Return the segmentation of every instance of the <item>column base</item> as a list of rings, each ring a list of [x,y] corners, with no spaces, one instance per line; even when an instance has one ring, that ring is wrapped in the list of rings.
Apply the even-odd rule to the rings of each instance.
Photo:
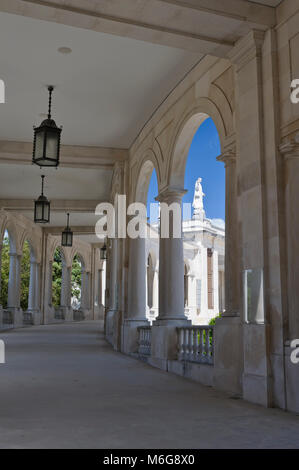
[[[244,363],[243,386],[243,396],[245,400],[267,407],[271,407],[273,403],[272,390],[273,386],[272,381],[273,380],[269,372],[269,361],[267,339],[269,332],[269,324],[252,324],[243,324],[244,344]]]
[[[41,323],[41,313],[39,310],[35,310],[31,309],[24,312],[24,320],[23,318],[24,325],[40,325]]]
[[[134,355],[138,354],[139,344],[139,336],[138,327],[143,326],[150,326],[150,322],[146,319],[125,319],[122,328],[122,351],[126,354],[134,354]]]
[[[73,311],[72,307],[68,306],[64,306],[60,308],[62,313],[63,319],[66,321],[73,321],[74,317],[73,315]]]
[[[14,328],[16,328],[24,326],[24,318],[23,311],[21,308],[15,307],[8,307],[4,310],[11,312],[12,316],[12,323]]]
[[[191,321],[184,318],[159,318],[159,316],[152,326],[152,333],[151,356],[149,363],[154,366],[164,370],[168,370],[168,360],[177,360],[178,354],[178,336],[177,329],[178,327],[191,326]]]
[[[231,393],[242,396],[242,384],[243,362],[242,329],[241,320],[239,314],[233,314],[231,315],[224,315],[220,318],[216,320],[216,324],[214,328],[214,386],[218,389]]]

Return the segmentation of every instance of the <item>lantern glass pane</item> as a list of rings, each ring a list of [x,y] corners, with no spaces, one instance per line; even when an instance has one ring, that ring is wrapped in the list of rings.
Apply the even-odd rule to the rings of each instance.
[[[35,219],[38,220],[42,220],[43,218],[43,204],[39,202],[36,202],[35,205]]]
[[[44,129],[36,132],[35,151],[35,153],[34,158],[37,159],[43,158],[44,143],[45,135]]]
[[[51,159],[57,159],[58,151],[59,136],[57,132],[47,131],[47,135],[46,152],[46,158]]]
[[[62,246],[66,246],[66,232],[62,232]]]
[[[73,236],[72,232],[69,232],[67,238],[67,240],[68,246],[72,246],[72,240]]]
[[[50,206],[49,202],[45,202],[47,203],[44,203],[44,207],[43,218],[44,220],[49,221],[50,217]]]

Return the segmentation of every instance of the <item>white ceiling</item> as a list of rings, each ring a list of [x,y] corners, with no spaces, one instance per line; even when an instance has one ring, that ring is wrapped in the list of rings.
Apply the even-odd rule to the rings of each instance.
[[[62,144],[68,144],[128,148],[144,124],[168,93],[201,58],[199,54],[116,36],[0,12],[0,40],[1,48],[0,63],[1,77],[6,82],[6,104],[0,107],[0,139],[26,141],[32,141],[32,126],[40,123],[41,118],[38,114],[47,112],[47,91],[43,87],[48,84],[54,84],[56,88],[53,98],[53,115],[58,125],[63,125]],[[69,47],[74,51],[69,55],[62,55],[56,51],[61,46]]]
[[[72,212],[70,215],[70,226],[74,228],[79,226],[80,227],[95,227],[96,222],[101,218],[92,213],[80,212]],[[45,228],[50,227],[65,227],[67,219],[66,212],[61,212],[51,211],[50,218],[50,223],[46,224],[42,224],[41,227]],[[33,218],[33,213],[34,203],[32,203],[32,211],[22,211],[22,214],[30,220],[33,221],[34,217]]]
[[[96,200],[101,201],[109,196],[112,175],[112,171],[108,171],[100,169],[84,169],[64,168],[60,167],[57,169],[41,169],[35,165],[0,164],[0,199],[33,199],[39,196],[41,189],[41,174],[46,174],[45,185],[45,194],[50,199]]]

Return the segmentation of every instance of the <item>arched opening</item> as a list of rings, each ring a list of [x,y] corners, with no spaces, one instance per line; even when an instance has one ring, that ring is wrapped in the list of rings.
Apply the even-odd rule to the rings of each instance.
[[[207,324],[214,318],[219,315],[224,303],[224,294],[222,286],[224,275],[225,235],[225,170],[224,165],[216,159],[221,153],[221,146],[219,134],[214,122],[207,114],[198,113],[190,117],[184,125],[176,142],[171,165],[170,184],[188,190],[182,200],[189,210],[184,210],[183,217],[184,283],[184,299],[185,315],[195,324]],[[192,273],[192,280],[190,276],[190,269]],[[221,291],[221,300],[219,295]]]

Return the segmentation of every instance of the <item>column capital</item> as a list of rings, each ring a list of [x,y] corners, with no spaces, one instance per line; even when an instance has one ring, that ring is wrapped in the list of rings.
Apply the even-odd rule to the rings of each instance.
[[[154,199],[160,202],[164,202],[170,204],[174,202],[182,203],[181,202],[181,201],[183,197],[187,192],[187,190],[180,188],[172,187],[168,186],[160,192],[160,194]]]
[[[299,132],[295,137],[284,143],[279,146],[279,149],[281,154],[284,158],[286,160],[299,158]]]
[[[236,146],[232,146],[226,150],[224,150],[224,152],[216,158],[218,162],[223,162],[226,168],[228,166],[236,163]]]
[[[228,58],[230,59],[232,63],[236,65],[239,70],[247,64],[251,60],[256,57],[260,57],[265,34],[263,31],[257,30],[251,30],[248,34],[239,40],[228,54]]]
[[[37,265],[40,263],[36,260],[30,260],[30,265]]]

